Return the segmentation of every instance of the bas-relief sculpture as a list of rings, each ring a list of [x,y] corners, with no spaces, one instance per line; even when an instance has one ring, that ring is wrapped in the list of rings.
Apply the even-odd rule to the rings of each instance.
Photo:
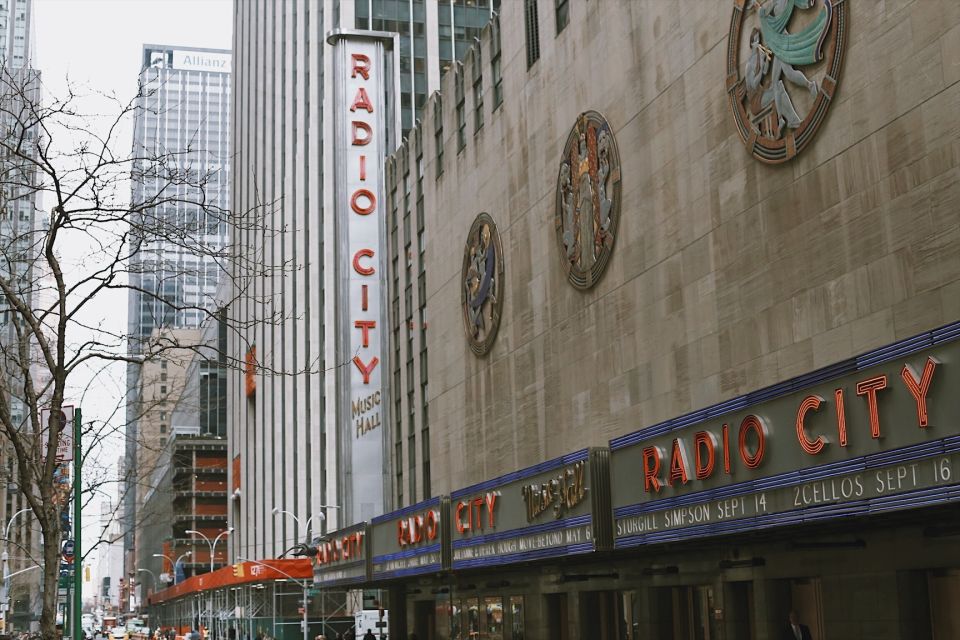
[[[736,124],[742,139],[752,154],[761,161],[772,164],[786,161],[794,157],[810,143],[824,119],[836,89],[843,58],[847,21],[847,0],[735,0],[731,22],[727,61],[727,86]]]
[[[503,254],[498,230],[494,221],[487,213],[480,213],[474,221],[466,239],[462,269],[462,292],[461,299],[466,337],[471,350],[478,356],[486,354],[493,344],[502,314]]]
[[[569,280],[577,289],[589,289],[599,280],[609,261],[615,241],[620,211],[620,170],[619,155],[610,126],[600,114],[592,111],[580,115],[566,143],[559,170],[555,222],[562,261]]]

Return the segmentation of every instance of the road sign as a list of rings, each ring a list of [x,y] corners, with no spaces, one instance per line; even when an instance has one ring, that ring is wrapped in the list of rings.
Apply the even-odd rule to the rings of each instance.
[[[51,409],[42,409],[40,419],[42,434],[42,451],[46,452],[50,429],[54,428],[60,431],[57,445],[56,462],[68,462],[73,460],[73,433],[72,429],[74,416],[74,406],[63,406],[56,424],[51,425]]]

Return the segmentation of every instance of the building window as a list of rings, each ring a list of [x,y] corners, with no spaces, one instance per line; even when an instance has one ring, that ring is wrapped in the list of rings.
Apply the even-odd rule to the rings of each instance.
[[[493,109],[499,107],[503,100],[501,58],[501,51],[499,17],[496,17],[492,23],[491,54],[491,66],[493,89]]]
[[[569,0],[555,0],[556,33],[559,35],[569,22]]]
[[[161,437],[159,441],[160,442],[160,446],[161,448],[165,446],[166,444],[167,439],[165,437]]]
[[[161,385],[160,390],[160,394],[164,396],[167,394],[167,386],[165,385]]]
[[[165,411],[161,411],[160,414],[160,419],[161,421],[166,420],[167,415]]]
[[[436,177],[439,178],[443,173],[443,155],[444,151],[443,130],[443,124],[442,101],[438,93],[434,106],[433,116],[434,122],[434,131],[436,155]]]
[[[465,114],[465,102],[463,80],[463,73],[458,70],[455,79],[456,101],[457,134],[458,152],[464,150],[466,142],[465,131],[466,127]]]
[[[475,126],[474,133],[478,132],[483,126],[483,94],[482,71],[482,56],[479,41],[474,46],[473,66],[473,88],[474,108]]]
[[[162,370],[163,370],[167,369],[168,363],[166,360],[161,360],[161,361],[160,365]]]
[[[540,53],[539,40],[539,26],[537,0],[525,0],[525,12],[526,44],[527,64],[529,70],[539,58]]]
[[[160,433],[162,434],[167,432],[167,425],[162,423],[160,425]]]

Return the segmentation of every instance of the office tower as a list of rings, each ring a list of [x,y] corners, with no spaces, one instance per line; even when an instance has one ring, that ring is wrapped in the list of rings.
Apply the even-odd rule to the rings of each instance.
[[[40,271],[36,263],[43,230],[37,216],[39,197],[29,185],[35,183],[37,171],[31,162],[19,160],[11,153],[4,153],[0,165],[4,183],[0,197],[0,275],[17,289],[16,296],[32,307],[39,290]],[[31,65],[34,50],[31,0],[0,0],[0,101],[3,113],[0,124],[7,141],[23,140],[26,154],[37,134],[35,130],[27,128],[14,116],[24,104],[41,100],[39,74]],[[23,512],[28,503],[17,489],[19,475],[13,450],[7,442],[2,442],[4,463],[0,472],[0,526],[10,526],[10,538],[4,541],[4,549],[9,552],[8,571],[12,573],[28,568],[31,556],[37,557],[40,539],[39,530],[29,512]],[[29,414],[25,403],[17,392],[22,388],[24,373],[29,368],[36,388],[42,388],[46,380],[39,368],[20,361],[20,352],[11,346],[18,342],[13,321],[14,315],[3,299],[0,303],[0,393],[5,394],[13,424],[26,424]],[[40,577],[37,572],[29,572],[12,581],[6,603],[1,603],[4,632],[28,630],[36,608]]]
[[[214,255],[226,245],[227,229],[224,212],[229,209],[230,123],[231,52],[226,50],[147,44],[142,49],[139,95],[134,124],[134,152],[146,158],[164,158],[179,170],[204,172],[203,192],[198,184],[170,186],[154,177],[151,166],[137,167],[132,180],[132,202],[141,203],[162,200],[162,204],[147,211],[142,225],[148,229],[131,259],[128,326],[130,353],[142,353],[142,343],[154,336],[198,336],[196,330],[216,307],[214,297],[223,272]],[[154,460],[166,436],[167,421],[160,415],[172,412],[176,398],[171,385],[166,385],[161,361],[143,366],[127,366],[127,428],[124,508],[128,573],[133,562],[138,507],[143,491],[136,484],[153,473],[143,462]],[[146,387],[172,395],[144,402],[141,393]],[[154,226],[164,224],[173,232],[152,234]],[[158,428],[141,429],[141,421]],[[144,376],[152,369],[156,375],[147,380]]]
[[[231,197],[239,211],[263,204],[266,228],[286,231],[264,239],[241,233],[232,238],[233,249],[277,268],[267,273],[236,273],[235,280],[242,292],[229,311],[239,331],[230,333],[230,356],[248,362],[247,375],[229,377],[229,442],[232,496],[229,523],[237,529],[229,540],[234,557],[276,557],[309,531],[314,533],[378,514],[346,510],[352,499],[342,484],[338,431],[346,433],[352,408],[336,401],[338,385],[351,359],[338,349],[337,249],[334,198],[334,66],[327,34],[337,29],[397,32],[397,65],[387,73],[397,73],[389,99],[398,103],[401,125],[388,133],[396,142],[414,123],[427,95],[438,88],[442,71],[472,43],[473,35],[490,20],[495,5],[487,1],[332,0],[283,3],[249,0],[234,4],[235,91],[232,147],[237,150]],[[392,502],[390,495],[371,497],[371,505]],[[392,149],[383,144],[377,166]],[[429,488],[420,487],[417,495],[430,495]]]

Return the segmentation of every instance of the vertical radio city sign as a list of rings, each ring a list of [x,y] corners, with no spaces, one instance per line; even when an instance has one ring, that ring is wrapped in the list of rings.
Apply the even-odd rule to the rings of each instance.
[[[397,111],[387,88],[396,75],[391,68],[394,35],[369,32],[336,31],[327,36],[334,49],[335,163],[338,289],[338,363],[345,365],[339,369],[338,437],[344,492],[346,522],[357,522],[385,512],[388,478],[386,446],[385,361],[387,352],[386,309],[386,225],[382,186],[385,154],[391,150],[397,118],[390,113]]]

